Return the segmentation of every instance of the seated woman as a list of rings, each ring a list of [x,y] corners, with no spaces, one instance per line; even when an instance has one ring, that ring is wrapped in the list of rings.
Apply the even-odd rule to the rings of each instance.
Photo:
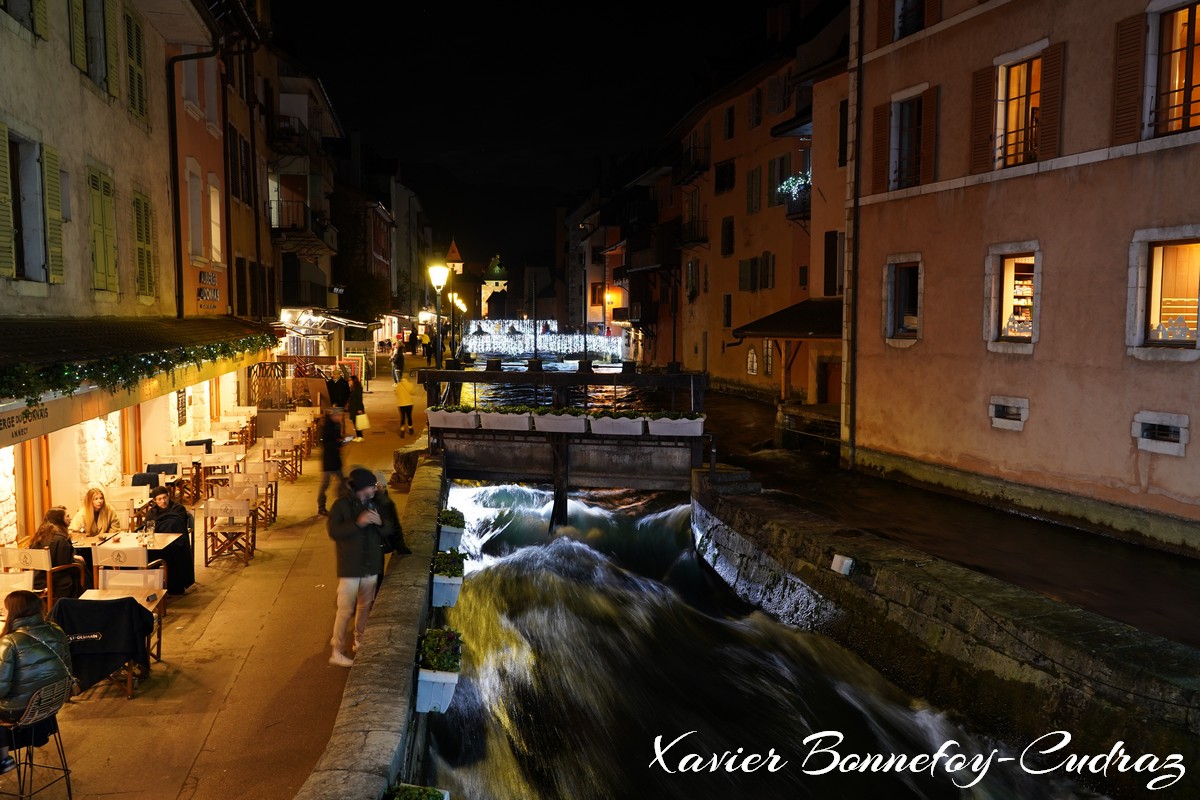
[[[30,549],[49,549],[52,567],[74,563],[75,553],[66,526],[66,509],[60,505],[48,510],[45,514],[42,523],[33,535],[29,545]],[[53,597],[57,599],[62,597],[77,598],[82,594],[85,588],[81,579],[81,570],[64,570],[53,574]],[[46,571],[39,570],[34,573],[33,583],[34,589],[40,591],[46,588]]]
[[[20,719],[36,689],[72,677],[71,657],[66,635],[58,625],[44,619],[41,599],[33,592],[17,590],[4,597],[6,620],[0,632],[0,718],[12,724]],[[12,746],[11,729],[5,728],[0,733],[0,775],[16,769],[16,762],[8,752]],[[34,741],[40,737],[35,729]]]
[[[107,504],[102,490],[98,488],[93,488],[88,490],[85,496],[83,505],[74,517],[70,525],[70,530],[83,533],[88,536],[104,536],[122,529],[118,514]]]

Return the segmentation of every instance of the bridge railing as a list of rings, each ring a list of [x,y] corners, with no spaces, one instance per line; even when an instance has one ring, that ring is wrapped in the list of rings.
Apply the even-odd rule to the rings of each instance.
[[[569,372],[549,371],[466,370],[456,369],[417,369],[417,381],[426,388],[428,406],[437,406],[441,401],[441,385],[446,384],[502,384],[516,386],[533,386],[552,390],[556,407],[566,404],[567,390],[578,387],[625,387],[686,392],[692,412],[702,412],[704,408],[704,392],[708,384],[707,373],[669,373],[622,371]]]

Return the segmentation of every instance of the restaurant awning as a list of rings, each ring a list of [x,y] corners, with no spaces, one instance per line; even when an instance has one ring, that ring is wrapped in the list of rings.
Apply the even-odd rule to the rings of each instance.
[[[58,363],[78,363],[114,359],[190,347],[216,345],[274,332],[270,325],[224,316],[184,318],[157,317],[31,317],[0,317],[0,340],[5,344],[0,350],[0,369],[26,365],[38,367]]]
[[[746,324],[733,329],[733,335],[738,338],[759,337],[777,339],[838,339],[842,338],[843,300],[839,297],[829,298],[810,298]]]

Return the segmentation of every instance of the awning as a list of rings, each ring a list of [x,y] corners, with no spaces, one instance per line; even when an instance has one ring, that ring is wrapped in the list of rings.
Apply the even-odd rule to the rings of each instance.
[[[169,317],[23,317],[0,317],[0,340],[5,344],[0,350],[0,369],[26,365],[38,367],[58,363],[79,363],[115,359],[183,348],[231,343],[248,337],[275,333],[270,325],[224,316],[179,318]]]
[[[842,339],[843,301],[840,297],[830,298],[810,298],[742,326],[733,329],[733,335],[738,338],[759,337],[777,339]]]

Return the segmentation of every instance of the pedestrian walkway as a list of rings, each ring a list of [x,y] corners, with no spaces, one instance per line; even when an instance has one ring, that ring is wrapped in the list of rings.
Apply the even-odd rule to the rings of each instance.
[[[239,797],[292,798],[325,750],[350,670],[328,665],[336,586],[334,551],[314,500],[321,476],[319,446],[305,462],[302,476],[293,483],[280,481],[278,521],[258,532],[258,551],[248,567],[230,557],[204,568],[201,541],[197,538],[196,584],[184,597],[170,597],[163,633],[162,659],[129,700],[116,685],[101,683],[69,702],[59,716],[77,800],[120,797],[124,800],[226,800]],[[344,453],[346,470],[359,465],[390,476],[394,450],[418,439],[401,435],[390,377],[370,380],[363,398],[373,426],[361,442],[348,444]],[[414,421],[419,436],[425,427],[423,392],[415,394]],[[13,789],[15,773],[0,778],[0,790]],[[61,784],[40,796],[50,798],[67,796]],[[391,493],[403,514],[406,495],[392,488]],[[258,446],[249,459],[262,458]]]

